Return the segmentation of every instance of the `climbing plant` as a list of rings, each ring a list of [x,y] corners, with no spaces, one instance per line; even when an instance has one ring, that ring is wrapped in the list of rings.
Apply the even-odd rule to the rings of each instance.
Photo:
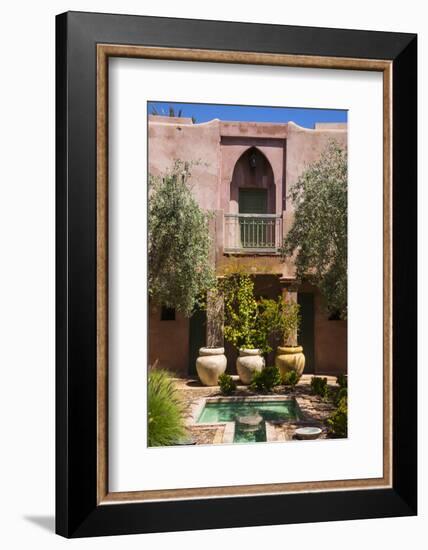
[[[257,336],[257,327],[258,305],[254,295],[254,282],[250,275],[243,273],[236,273],[224,278],[220,281],[221,291],[224,297],[224,338],[238,348],[256,348],[259,340]]]
[[[238,348],[260,349],[264,355],[269,353],[275,344],[282,343],[298,327],[299,319],[299,308],[297,304],[285,302],[281,296],[276,300],[266,298],[256,299],[254,291],[254,277],[244,272],[239,272],[224,277],[219,283],[224,300],[224,338]]]
[[[207,290],[215,284],[214,270],[210,258],[211,240],[209,232],[209,213],[202,210],[193,196],[190,185],[192,163],[175,160],[171,169],[160,176],[149,175],[148,233],[149,295],[154,302],[174,308],[187,316],[191,315],[194,308],[204,301]]]
[[[289,301],[285,301],[281,295],[277,300],[269,299],[262,299],[259,303],[260,316],[259,323],[262,332],[271,336],[270,341],[277,344],[294,346],[298,344],[295,340],[300,322],[300,306],[296,303]]]

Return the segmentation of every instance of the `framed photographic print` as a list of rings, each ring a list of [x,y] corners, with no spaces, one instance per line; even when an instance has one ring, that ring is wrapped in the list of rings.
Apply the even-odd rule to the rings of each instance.
[[[74,537],[415,515],[417,510],[416,443],[416,35],[408,34],[70,12],[57,16],[57,411],[57,533]]]

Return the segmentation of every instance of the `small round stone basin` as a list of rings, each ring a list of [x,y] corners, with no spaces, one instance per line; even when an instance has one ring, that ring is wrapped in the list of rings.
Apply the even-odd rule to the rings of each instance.
[[[316,439],[321,435],[322,431],[320,428],[316,427],[301,427],[303,428],[298,428],[295,430],[295,434],[298,439],[305,440],[312,440]]]
[[[247,431],[254,431],[258,430],[259,426],[263,419],[259,414],[254,414],[256,415],[241,416],[237,417],[236,420],[238,424],[240,424],[242,430]]]
[[[187,437],[183,437],[176,442],[175,445],[194,445],[197,443],[191,438]]]

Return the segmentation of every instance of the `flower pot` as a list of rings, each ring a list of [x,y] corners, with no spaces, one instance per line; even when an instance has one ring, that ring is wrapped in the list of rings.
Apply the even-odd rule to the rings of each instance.
[[[260,349],[239,349],[239,356],[237,359],[236,366],[239,377],[243,384],[250,384],[252,380],[253,376],[255,372],[259,372],[263,369],[265,365],[265,361],[261,354]]]
[[[295,370],[300,377],[303,372],[305,365],[305,358],[302,346],[290,346],[288,347],[278,347],[275,359],[275,366],[279,368],[282,377],[287,371]]]
[[[227,364],[227,360],[224,354],[224,348],[221,347],[217,348],[212,348],[204,347],[199,349],[199,356],[196,361],[196,368],[198,376],[202,384],[206,386],[214,386],[218,385],[218,377],[225,372]]]

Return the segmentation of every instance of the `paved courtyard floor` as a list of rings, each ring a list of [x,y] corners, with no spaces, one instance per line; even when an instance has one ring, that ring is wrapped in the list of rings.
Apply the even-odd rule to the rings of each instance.
[[[286,421],[269,423],[268,430],[268,441],[286,441],[295,439],[294,433],[296,428],[304,426],[319,427],[322,431],[320,438],[328,438],[326,421],[335,409],[334,403],[329,399],[325,399],[311,394],[310,383],[313,375],[303,375],[294,390],[283,386],[277,386],[269,393],[252,392],[247,385],[237,385],[237,391],[233,394],[233,398],[254,398],[267,399],[296,398],[302,418],[295,422]],[[218,386],[208,387],[202,385],[197,378],[182,379],[178,378],[174,381],[185,403],[187,428],[191,439],[196,445],[217,444],[225,443],[227,424],[196,424],[195,411],[200,411],[207,398],[223,397]],[[337,388],[336,377],[332,376],[326,376],[330,388]],[[233,376],[238,384],[239,380],[238,376]]]

